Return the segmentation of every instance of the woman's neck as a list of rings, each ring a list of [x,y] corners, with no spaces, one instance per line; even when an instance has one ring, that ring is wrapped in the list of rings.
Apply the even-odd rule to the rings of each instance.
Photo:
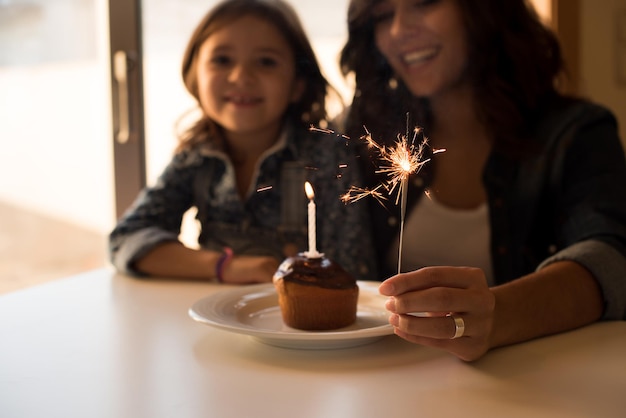
[[[451,207],[465,209],[472,209],[483,203],[486,198],[486,192],[482,183],[482,173],[488,157],[491,151],[491,140],[485,127],[478,119],[471,89],[457,89],[454,94],[443,96],[431,101],[433,116],[433,125],[429,135],[431,146],[438,149],[445,148],[446,152],[437,156],[434,162],[434,177],[431,186],[431,191],[439,202]]]
[[[447,93],[434,98],[430,102],[433,116],[433,125],[431,131],[431,135],[436,143],[432,144],[438,148],[444,148],[455,145],[459,146],[464,143],[474,144],[488,139],[485,127],[479,120],[472,89],[468,87],[459,87]]]

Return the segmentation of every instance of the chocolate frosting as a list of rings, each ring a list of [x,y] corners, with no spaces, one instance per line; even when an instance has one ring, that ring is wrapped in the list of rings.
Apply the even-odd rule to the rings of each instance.
[[[303,253],[299,253],[298,255],[286,258],[280,265],[274,276],[274,281],[280,279],[300,284],[335,289],[344,289],[356,287],[356,279],[352,276],[337,263],[326,257],[314,258],[309,258]]]

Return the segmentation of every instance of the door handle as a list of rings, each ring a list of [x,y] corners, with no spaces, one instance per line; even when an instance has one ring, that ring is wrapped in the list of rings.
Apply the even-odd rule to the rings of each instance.
[[[118,129],[115,136],[117,141],[122,144],[126,143],[130,138],[130,109],[128,83],[129,68],[128,57],[125,51],[120,50],[115,52],[113,59],[113,68],[114,76],[117,86],[117,90],[118,104],[117,108],[118,118]]]

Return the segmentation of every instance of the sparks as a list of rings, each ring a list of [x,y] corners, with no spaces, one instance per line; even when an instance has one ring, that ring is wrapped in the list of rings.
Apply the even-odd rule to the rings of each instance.
[[[381,205],[383,200],[386,200],[386,197],[378,190],[384,187],[382,184],[372,189],[363,188],[356,186],[351,186],[347,192],[341,196],[341,200],[345,203],[353,203],[362,199],[370,196],[377,200]]]
[[[267,186],[263,187],[257,189],[256,192],[258,193],[270,190],[274,187],[270,185],[271,186]]]
[[[398,273],[401,273],[402,249],[403,245],[404,225],[406,214],[408,187],[408,180],[411,174],[419,172],[422,166],[431,160],[422,158],[429,140],[424,136],[419,144],[415,145],[416,139],[423,132],[420,127],[414,128],[412,137],[409,142],[408,115],[407,113],[407,132],[405,136],[398,135],[396,142],[393,146],[384,146],[375,141],[371,133],[364,127],[366,134],[360,138],[366,142],[368,148],[376,151],[381,162],[378,166],[376,173],[387,174],[387,180],[372,189],[368,189],[352,186],[340,199],[345,203],[352,203],[372,195],[381,205],[384,197],[380,190],[384,188],[390,197],[397,191],[395,203],[400,204],[401,212],[398,258]],[[332,130],[324,129],[317,129],[312,127],[311,129],[330,134],[335,134]],[[432,154],[443,153],[446,149],[435,149]],[[350,139],[343,134],[342,138]]]
[[[337,132],[330,129],[324,128],[319,128],[312,125],[310,125],[309,130],[310,131],[314,132],[318,132],[330,135],[334,135],[340,138],[347,140],[351,139],[350,138],[344,134],[338,133]]]
[[[388,180],[372,190],[378,190],[383,186],[391,197],[397,190],[397,195],[395,201],[398,205],[402,194],[403,185],[411,174],[417,173],[423,165],[430,161],[430,158],[422,160],[428,141],[426,137],[417,145],[414,144],[418,136],[422,131],[420,127],[416,127],[413,132],[413,136],[410,142],[407,136],[398,136],[394,146],[388,147],[380,144],[374,140],[371,133],[365,128],[366,134],[360,138],[365,141],[369,149],[375,149],[381,162],[375,173],[380,173],[387,174]],[[353,202],[359,200],[364,197],[363,194],[371,191],[356,188],[352,188],[347,194],[350,195],[354,192],[354,198],[342,197],[343,202]],[[433,154],[439,153],[445,151],[445,149],[433,150]]]

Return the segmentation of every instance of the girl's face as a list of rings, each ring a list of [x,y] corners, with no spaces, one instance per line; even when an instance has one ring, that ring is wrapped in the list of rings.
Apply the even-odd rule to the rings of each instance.
[[[381,0],[373,7],[373,15],[375,23],[375,39],[377,47],[387,60],[396,73],[400,77],[415,96],[435,99],[439,96],[467,82],[464,77],[468,56],[467,38],[460,10],[456,0]]]
[[[276,27],[264,20],[254,16],[244,16],[222,27],[210,35],[200,47],[197,68],[197,75],[200,104],[204,112],[225,130],[227,138],[244,135],[265,136],[278,134],[284,114],[289,104],[299,99],[304,87],[303,81],[296,78],[295,59],[290,46]]]

